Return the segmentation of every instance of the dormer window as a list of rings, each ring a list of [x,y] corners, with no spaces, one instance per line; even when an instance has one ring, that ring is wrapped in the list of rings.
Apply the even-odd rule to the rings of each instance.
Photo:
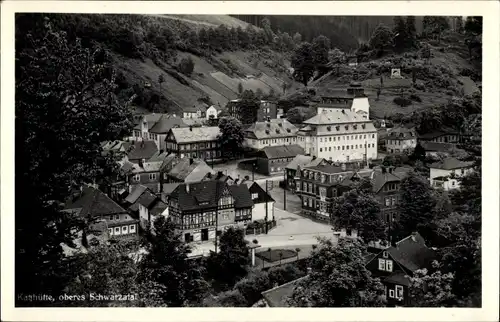
[[[291,133],[291,130],[288,128],[286,129],[288,133]]]
[[[314,174],[315,173],[311,172],[309,174],[309,179],[313,179]]]
[[[345,125],[345,129],[348,130],[349,128],[349,126],[347,125]]]
[[[266,124],[269,129],[270,127],[270,123],[268,123]]]
[[[331,126],[327,126],[327,131],[331,131]]]
[[[280,130],[278,129],[276,129],[276,133],[279,134],[280,132]]]
[[[267,128],[265,131],[266,134],[270,134],[270,132]]]
[[[281,123],[277,124],[280,126],[278,127],[283,127],[283,124]]]
[[[353,127],[356,131],[357,128],[357,125],[353,125]]]
[[[336,126],[336,130],[339,131],[340,130],[340,126]]]
[[[383,258],[388,258],[388,252],[386,251],[384,251],[382,255],[383,255]]]
[[[366,125],[364,124],[362,124],[362,129],[365,129],[366,127]]]

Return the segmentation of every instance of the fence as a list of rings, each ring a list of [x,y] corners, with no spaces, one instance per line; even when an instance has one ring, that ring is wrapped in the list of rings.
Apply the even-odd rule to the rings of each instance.
[[[246,229],[246,235],[257,235],[266,233],[266,230],[265,223],[255,222],[254,221],[253,226],[251,223]],[[268,230],[270,230],[275,227],[276,227],[277,223],[275,220],[268,222]]]

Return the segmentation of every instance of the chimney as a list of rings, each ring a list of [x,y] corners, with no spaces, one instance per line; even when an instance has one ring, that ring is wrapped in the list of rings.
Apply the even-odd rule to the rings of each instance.
[[[411,238],[414,242],[418,241],[416,239],[417,232],[415,230],[413,233],[412,231]]]
[[[382,171],[383,174],[387,173],[387,170],[385,166],[383,166],[381,167]]]
[[[392,175],[394,167],[390,166],[391,167],[388,167],[389,174],[390,172]]]
[[[139,165],[140,167],[144,167],[145,159],[141,159],[139,162]]]
[[[190,192],[190,188],[189,184],[186,184],[186,192],[189,193]]]

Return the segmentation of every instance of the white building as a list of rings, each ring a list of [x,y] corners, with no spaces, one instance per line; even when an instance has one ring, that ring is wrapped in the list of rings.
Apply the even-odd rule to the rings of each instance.
[[[206,118],[208,121],[211,117],[215,119],[218,117],[218,112],[216,108],[212,104],[206,111]]]
[[[355,97],[350,100],[341,100],[340,98],[338,103],[325,103],[323,102],[318,105],[317,110],[318,115],[323,112],[330,113],[335,113],[340,110],[351,111],[360,115],[366,116],[366,119],[369,119],[369,115],[370,105],[367,97]]]
[[[447,158],[441,162],[435,163],[430,165],[430,183],[432,187],[442,189],[446,191],[456,189],[460,187],[459,178],[473,171],[473,162],[467,162],[461,161],[455,158]]]
[[[417,137],[416,132],[412,129],[402,127],[394,128],[389,131],[386,140],[385,139],[386,151],[389,153],[399,153],[412,151],[416,147],[417,143]]]
[[[245,138],[244,145],[255,149],[259,150],[265,147],[289,145],[297,144],[297,134],[298,129],[286,119],[273,119],[263,122],[257,122],[244,131]]]
[[[377,131],[372,122],[362,112],[356,113],[345,109],[325,110],[303,123],[306,125],[297,132],[297,142],[304,150],[306,154],[320,158],[337,162],[361,161],[373,159],[377,159],[377,144],[378,136]]]
[[[199,103],[201,104],[191,106],[189,107],[184,107],[183,110],[183,118],[197,118],[195,119],[205,118],[208,106],[208,104],[204,103]]]

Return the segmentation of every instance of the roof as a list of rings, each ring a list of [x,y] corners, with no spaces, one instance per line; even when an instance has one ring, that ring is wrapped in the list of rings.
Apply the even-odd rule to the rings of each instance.
[[[298,167],[314,166],[318,165],[324,161],[326,160],[322,158],[315,158],[311,156],[301,155],[297,155],[286,167],[286,169],[297,170]]]
[[[444,135],[453,134],[457,134],[459,133],[455,130],[451,129],[441,129],[443,130],[439,130],[428,133],[420,134],[419,133],[418,138],[425,140],[428,139],[433,139]]]
[[[246,185],[249,190],[250,193],[257,193],[258,195],[257,199],[252,199],[252,200],[254,204],[258,204],[268,202],[275,202],[275,200],[271,197],[270,193],[266,193],[265,188],[264,188],[259,184],[254,181],[249,180],[245,180],[240,184],[245,185]]]
[[[135,118],[134,123],[136,124],[134,128],[135,129],[141,129],[141,123],[143,120],[147,122],[148,124],[148,129],[151,129],[159,120],[164,114],[161,114],[153,113],[151,114],[141,115]]]
[[[195,127],[200,127],[204,125],[204,123],[205,119],[201,118],[200,119],[196,118],[182,118],[183,121],[186,125],[186,127],[192,126]]]
[[[211,181],[204,181],[186,184],[184,183],[180,184],[171,194],[171,198],[177,199],[179,206],[182,211],[190,211],[208,208],[213,208],[217,207],[217,203],[222,193],[223,188],[227,186],[224,182],[216,180]]]
[[[163,184],[163,188],[162,193],[168,196],[169,195],[175,190],[180,183],[166,183],[168,184]]]
[[[175,128],[171,129],[172,132],[177,143],[203,142],[204,141],[216,141],[220,133],[220,130],[218,126],[213,127],[195,127],[179,128]]]
[[[257,122],[253,124],[247,129],[245,131],[245,137],[253,138],[258,139],[275,138],[295,136],[295,135],[299,128],[296,127],[286,119],[273,119],[267,122]]]
[[[370,180],[372,184],[374,193],[378,193],[385,184],[389,182],[398,182],[402,180],[411,170],[411,168],[399,167],[392,170],[392,174],[389,169],[384,173],[380,170],[374,169],[370,176]]]
[[[474,163],[475,162],[467,162],[459,160],[455,158],[448,158],[440,162],[434,163],[430,165],[429,164],[429,168],[447,170],[459,169],[464,168],[472,167]]]
[[[209,107],[209,105],[205,103],[202,102],[191,106],[188,106],[183,108],[183,112],[195,113],[196,112],[199,110],[202,112],[206,112],[206,111]]]
[[[409,286],[409,280],[405,273],[401,271],[397,271],[388,276],[384,279],[383,278],[383,282],[387,282],[392,284],[396,284],[400,285]]]
[[[287,299],[291,296],[296,286],[302,281],[308,278],[308,276],[305,276],[298,279],[289,282],[271,289],[263,292],[262,291],[262,295],[267,303],[271,307],[290,307],[287,303]]]
[[[416,138],[416,133],[413,129],[409,129],[404,127],[397,127],[399,128],[394,128],[389,131],[387,137],[387,139],[398,140],[402,140],[412,138]]]
[[[396,243],[396,247],[392,246],[386,250],[394,259],[410,271],[416,271],[416,270],[428,267],[437,254],[425,245],[425,241],[419,233],[415,233],[415,235],[410,235]]]
[[[182,127],[186,126],[186,125],[180,117],[175,117],[167,115],[162,115],[162,116],[154,125],[149,131],[150,133],[163,134],[167,134],[170,129],[179,126],[177,127]]]
[[[129,152],[127,156],[129,160],[139,160],[143,159],[148,160],[158,151],[158,147],[154,141],[148,141],[137,141],[133,143],[131,151]]]
[[[347,170],[342,169],[341,167],[329,164],[323,164],[319,165],[313,166],[308,166],[303,169],[319,171],[325,173],[331,174],[336,173],[346,172]]]
[[[235,200],[235,208],[239,209],[244,208],[249,208],[253,206],[253,202],[248,188],[245,184],[241,184],[239,185],[230,185],[229,188],[231,194]]]
[[[139,205],[141,205],[146,208],[148,208],[148,209],[154,205],[157,200],[157,196],[152,193],[148,190],[145,190],[136,201],[136,202],[128,208],[133,211],[138,211],[139,209]]]
[[[107,141],[102,143],[101,146],[104,151],[117,151],[121,150],[126,151],[130,148],[131,144],[130,142],[116,140],[114,141]]]
[[[323,112],[318,114],[307,120],[302,123],[307,124],[318,125],[339,124],[350,123],[363,122],[367,122],[367,126],[372,123],[367,121],[363,116],[357,113],[350,110],[340,109],[332,109],[330,110],[323,110]]]
[[[164,212],[168,207],[168,205],[162,201],[161,200],[157,200],[154,204],[154,205],[149,211],[151,215],[155,216],[160,214]]]
[[[448,152],[461,150],[453,143],[433,142],[421,141],[420,143],[423,148],[428,152]]]
[[[140,197],[143,193],[143,192],[147,190],[147,187],[143,185],[135,185],[130,194],[125,198],[125,201],[132,204],[136,202]]]
[[[181,181],[192,182],[200,181],[209,173],[215,174],[214,173],[213,169],[206,164],[203,160],[197,159],[193,159],[183,158],[169,171],[168,175],[177,179]]]
[[[294,145],[274,146],[270,146],[266,147],[261,150],[265,155],[267,159],[285,158],[294,157],[300,154],[304,154],[304,152],[303,148],[296,144]]]
[[[125,213],[126,211],[114,201],[101,191],[92,187],[86,187],[74,198],[72,198],[66,203],[65,208],[66,210],[75,209],[81,209],[78,213],[82,216],[102,216],[114,214]]]

